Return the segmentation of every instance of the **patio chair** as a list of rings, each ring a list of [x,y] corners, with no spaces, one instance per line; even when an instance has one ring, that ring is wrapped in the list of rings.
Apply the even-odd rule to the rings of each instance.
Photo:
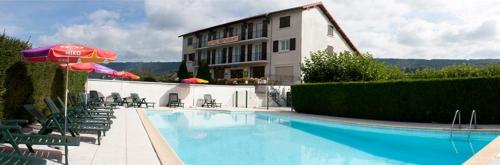
[[[0,164],[5,165],[9,164],[10,165],[44,165],[46,164],[46,160],[34,157],[29,157],[22,155],[10,154],[4,153],[0,153]]]
[[[123,104],[126,104],[127,108],[129,104],[127,98],[122,98],[119,93],[113,92],[112,94],[111,92],[112,99],[113,97],[113,102],[118,104],[119,106],[123,106]]]
[[[177,93],[169,93],[169,101],[168,99],[167,107],[184,107],[184,103],[181,102],[181,98],[180,100]]]
[[[115,108],[113,107],[117,106],[117,103],[105,101],[104,97],[100,95],[100,93],[94,90],[90,90],[92,91],[89,91],[89,100],[88,98],[89,103],[88,104],[93,106],[102,107],[100,106],[109,107]]]
[[[221,103],[216,103],[216,101],[214,98],[213,100],[210,94],[205,94],[204,97],[204,102],[202,106],[203,107],[221,107]]]
[[[78,138],[74,137],[64,136],[55,135],[55,136],[51,135],[31,134],[22,134],[20,125],[0,125],[0,143],[7,143],[11,145],[17,154],[22,155],[22,153],[17,145],[23,144],[27,145],[30,152],[34,152],[31,146],[34,145],[48,145],[65,146],[65,163],[68,164],[68,146],[79,146],[80,142]],[[11,130],[16,130],[16,133],[11,133]]]
[[[132,102],[135,108],[136,107],[141,107],[143,104],[146,105],[146,108],[150,108],[148,107],[151,106],[154,108],[155,102],[148,102],[147,103],[146,98],[140,98],[138,94],[136,93],[131,93],[131,96]]]
[[[42,126],[42,129],[40,129],[39,133],[44,135],[56,131],[61,133],[64,132],[63,128],[58,119],[57,116],[45,116],[40,110],[36,109],[33,105],[27,104],[28,105],[24,105],[24,109],[30,113]],[[100,145],[100,140],[102,132],[108,131],[110,128],[109,126],[101,125],[90,124],[68,123],[67,125],[67,129],[70,134],[75,137],[76,137],[77,134],[78,136],[80,131],[89,132],[94,132],[97,136],[98,145]]]
[[[106,125],[110,126],[113,122],[112,120],[108,119],[95,118],[91,117],[83,116],[77,114],[76,110],[72,110],[68,111],[68,121],[71,122],[85,124],[91,124]],[[56,105],[50,97],[45,97],[44,101],[49,109],[52,113],[52,115],[57,116],[63,120],[59,121],[63,121],[64,114],[63,113]],[[58,99],[60,103],[62,102],[60,98],[58,96]]]

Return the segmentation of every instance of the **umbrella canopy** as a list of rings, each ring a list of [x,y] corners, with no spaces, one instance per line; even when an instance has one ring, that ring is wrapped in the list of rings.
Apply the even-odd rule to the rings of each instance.
[[[113,75],[114,71],[115,73],[116,71],[112,69],[96,63],[71,63],[69,64],[60,64],[60,68],[64,69],[68,69],[72,71],[86,72],[101,73],[99,74]]]
[[[181,82],[186,83],[193,84],[197,84],[208,83],[208,81],[206,80],[194,77],[192,78],[190,78],[181,80]]]
[[[22,56],[25,61],[34,62],[44,62],[49,61],[53,63],[62,63],[93,62],[97,62],[114,61],[116,58],[116,54],[113,52],[105,50],[83,45],[77,44],[58,44],[56,45],[50,45],[21,51]]]
[[[115,72],[113,73],[113,77],[124,78],[136,80],[140,79],[140,77],[132,73],[124,71],[119,71],[121,72]]]

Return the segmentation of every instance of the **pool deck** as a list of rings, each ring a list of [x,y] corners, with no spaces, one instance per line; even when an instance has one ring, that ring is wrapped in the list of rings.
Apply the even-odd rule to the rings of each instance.
[[[79,147],[69,147],[69,164],[74,165],[124,165],[128,164],[159,165],[160,162],[156,154],[136,112],[135,109],[117,109],[115,112],[116,119],[114,119],[111,128],[101,140],[101,145],[96,145],[96,135],[88,134],[81,134],[80,143]],[[29,153],[24,145],[19,145],[26,155],[47,159],[47,164],[64,164],[64,149],[60,150],[45,146],[34,146],[36,153]],[[12,152],[12,150],[8,144],[0,145],[0,151],[5,152]]]
[[[160,164],[182,164],[182,162],[175,153],[161,137],[144,114],[144,109],[125,108],[115,110],[116,120],[115,118],[111,129],[102,138],[100,146],[95,144],[95,135],[87,134],[82,134],[80,146],[76,147],[70,147],[69,156],[69,164],[85,165],[92,164],[98,165],[101,164],[145,164],[149,165]],[[214,108],[169,108],[161,107],[154,110],[167,111],[171,110],[176,111],[191,110],[234,111],[240,112],[253,111],[259,111],[292,116],[301,118],[305,118],[328,121],[379,126],[397,128],[431,129],[444,130],[449,130],[450,124],[428,123],[418,123],[383,121],[347,118],[294,113],[288,108],[284,108],[270,107],[270,109],[262,108],[234,108],[230,107]],[[485,147],[464,164],[500,164],[500,137],[498,137]],[[37,153],[28,153],[24,145],[19,145],[26,155],[38,157],[46,159],[49,164],[62,164],[64,161],[64,150],[51,148],[46,146],[33,146]],[[478,128],[471,131],[500,131],[500,125],[478,125]],[[0,146],[0,152],[13,152],[8,144],[4,144]],[[468,128],[468,125],[462,125],[462,128]],[[166,157],[156,155],[171,155]],[[466,129],[462,129],[459,131],[466,131]],[[156,146],[164,146],[159,148]]]

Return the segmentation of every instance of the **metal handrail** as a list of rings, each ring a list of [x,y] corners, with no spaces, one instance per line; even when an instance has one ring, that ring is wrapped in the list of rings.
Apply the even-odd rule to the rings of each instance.
[[[477,121],[476,112],[477,111],[473,110],[471,116],[469,125],[468,136],[468,140],[470,140],[470,136],[472,127],[473,120],[474,122],[474,129],[477,129]]]
[[[461,127],[461,119],[460,110],[456,110],[456,111],[454,115],[450,130],[450,138],[451,140],[452,136],[454,125],[458,114],[458,116],[459,130]]]

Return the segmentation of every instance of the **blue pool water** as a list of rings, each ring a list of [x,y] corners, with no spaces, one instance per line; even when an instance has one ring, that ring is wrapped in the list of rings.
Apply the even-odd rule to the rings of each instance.
[[[305,164],[317,165],[342,164],[461,164],[496,137],[499,133],[472,133],[470,143],[467,139],[467,134],[455,132],[451,141],[448,131],[440,131],[405,129],[395,129],[320,121],[267,113],[239,112],[190,111],[176,112],[147,111],[147,115],[160,131],[163,137],[187,165],[235,165],[239,164],[272,165],[284,165]]]

